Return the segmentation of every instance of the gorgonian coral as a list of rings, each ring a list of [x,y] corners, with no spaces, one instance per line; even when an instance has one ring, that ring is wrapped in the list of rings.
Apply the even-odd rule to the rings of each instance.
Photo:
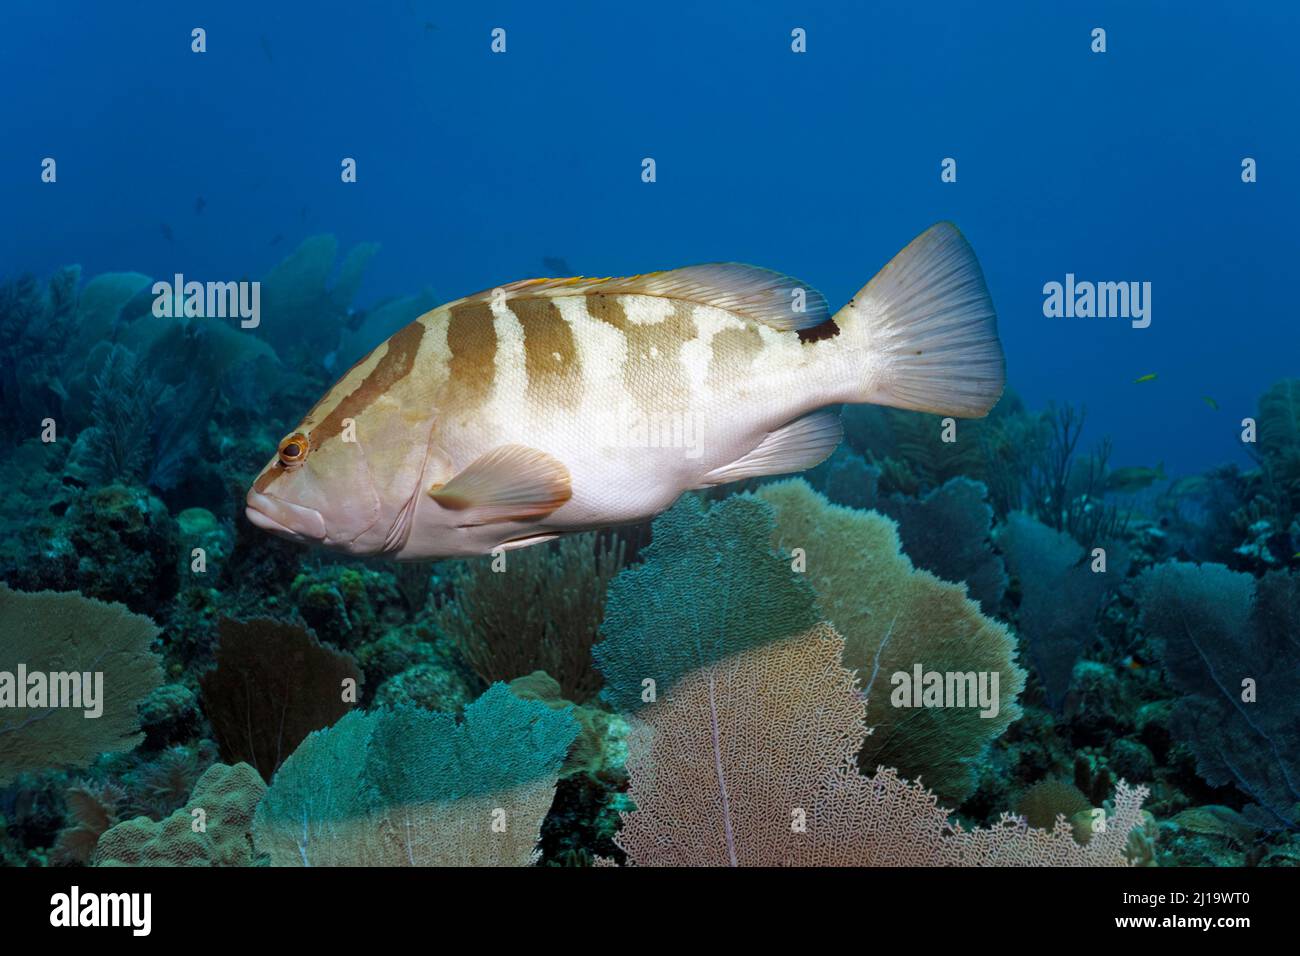
[[[610,584],[602,633],[604,640],[593,648],[592,654],[607,683],[602,696],[619,710],[635,710],[651,697],[667,693],[679,676],[733,653],[807,629],[818,620],[811,588],[773,548],[774,512],[766,503],[749,496],[734,496],[707,507],[695,496],[687,496],[654,521],[652,543],[642,551],[643,563],[623,570]]]
[[[1142,626],[1157,640],[1170,681],[1185,695],[1175,706],[1170,730],[1189,745],[1196,755],[1198,772],[1213,786],[1232,785],[1254,801],[1248,812],[1257,823],[1272,827],[1300,828],[1300,699],[1295,690],[1300,667],[1300,577],[1276,571],[1259,580],[1217,564],[1197,565],[1174,562],[1148,569],[1138,581]]]
[[[453,715],[409,707],[348,715],[334,726],[311,735],[282,766],[257,811],[253,829],[255,846],[277,866],[357,865],[419,866],[440,865],[526,865],[534,861],[541,824],[551,805],[561,765],[579,727],[567,711],[520,699],[503,684],[496,684],[467,707],[461,723]]]
[[[0,787],[10,783],[19,772],[62,766],[84,766],[100,754],[130,751],[143,739],[137,709],[141,700],[162,683],[162,670],[150,647],[159,630],[149,618],[129,612],[124,606],[86,598],[75,592],[19,593],[0,583],[0,692],[10,698],[0,710]]]
[[[222,619],[216,667],[205,674],[201,681],[203,707],[213,727],[224,761],[252,763],[267,781],[309,733],[332,725],[352,708],[347,691],[356,689],[362,677],[351,656],[320,644],[312,634],[300,627],[267,619],[241,621]]]
[[[470,665],[485,682],[512,680],[542,669],[560,683],[566,698],[584,703],[598,692],[602,680],[592,665],[591,652],[604,613],[607,586],[623,566],[625,549],[618,540],[592,533],[575,536],[550,545],[512,552],[504,556],[504,570],[496,570],[497,558],[460,563],[451,575],[451,596],[439,602],[431,618],[435,627],[453,640]]]
[[[858,671],[867,701],[867,724],[874,729],[863,745],[863,766],[895,766],[904,777],[920,777],[944,799],[960,803],[975,787],[975,768],[989,742],[1021,715],[1017,697],[1024,684],[1024,671],[1015,663],[1016,639],[1003,625],[983,615],[961,585],[943,582],[927,571],[917,569],[901,550],[896,524],[884,516],[832,504],[799,479],[764,486],[757,495],[774,507],[777,518],[771,544],[802,555],[805,576],[815,592],[818,613],[844,636],[845,665]],[[982,679],[991,703],[985,708],[968,699],[963,706],[898,706],[894,676],[901,673],[911,680],[918,667],[925,673],[972,675],[977,686]]]
[[[967,831],[953,822],[925,786],[901,779],[895,770],[880,768],[872,777],[860,774],[856,758],[868,731],[854,675],[840,664],[845,644],[831,627],[820,625],[803,634],[746,650],[683,676],[668,695],[633,716],[627,765],[634,811],[625,814],[616,841],[633,864],[717,866],[983,866],[1004,865],[1064,866],[1127,865],[1128,834],[1142,823],[1141,804],[1147,791],[1120,783],[1106,827],[1095,826],[1085,846],[1078,843],[1062,817],[1051,831],[1029,827],[1023,819],[1007,814],[992,828]]]

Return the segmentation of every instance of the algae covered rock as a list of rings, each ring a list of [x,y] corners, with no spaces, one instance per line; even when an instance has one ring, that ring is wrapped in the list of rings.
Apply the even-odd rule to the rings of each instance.
[[[161,617],[178,588],[178,542],[176,525],[162,501],[143,488],[121,484],[112,484],[78,494],[58,521],[50,538],[27,564],[16,568],[9,579],[25,588],[73,589],[100,600],[121,600],[133,611]]]
[[[375,694],[375,705],[383,707],[415,706],[434,711],[456,711],[464,706],[472,697],[461,677],[433,660],[416,664],[384,681]]]
[[[303,619],[321,640],[349,650],[376,639],[388,629],[406,623],[405,603],[391,574],[370,568],[328,565],[300,573],[292,584],[291,595]]]

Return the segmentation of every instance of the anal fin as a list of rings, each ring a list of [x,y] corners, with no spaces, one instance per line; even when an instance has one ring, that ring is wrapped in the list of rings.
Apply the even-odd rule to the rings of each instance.
[[[485,453],[445,483],[432,486],[428,491],[429,496],[442,507],[464,513],[463,527],[538,518],[550,514],[571,498],[570,474],[564,464],[548,453],[524,445],[504,445]]]
[[[758,446],[736,461],[713,470],[702,478],[702,486],[716,485],[761,476],[785,474],[805,470],[819,464],[831,454],[842,439],[843,431],[838,407],[817,410],[792,421],[767,434]]]

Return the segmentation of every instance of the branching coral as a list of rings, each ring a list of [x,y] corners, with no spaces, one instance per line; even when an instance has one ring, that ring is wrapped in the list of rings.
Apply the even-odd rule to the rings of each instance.
[[[957,426],[956,441],[944,441],[942,419],[937,415],[870,405],[853,405],[843,412],[846,440],[856,451],[889,470],[886,462],[904,462],[920,487],[899,487],[899,482],[881,482],[885,487],[910,493],[938,486],[957,475],[980,479],[985,469],[983,450],[978,435],[989,426],[978,420],[963,421]]]
[[[332,725],[352,708],[344,692],[360,685],[361,675],[352,657],[321,645],[310,633],[299,627],[265,619],[242,621],[226,619],[221,622],[217,666],[201,679],[203,708],[211,721],[224,761],[251,763],[268,780],[310,732]]]
[[[747,650],[682,677],[671,694],[636,714],[629,740],[630,795],[637,809],[625,815],[616,841],[635,865],[753,865],[844,866],[1027,865],[1050,866],[1126,865],[1128,834],[1141,823],[1141,803],[1147,791],[1119,784],[1112,817],[1082,847],[1072,837],[1069,824],[1061,817],[1052,831],[1030,828],[1022,819],[1008,815],[992,828],[967,831],[952,822],[931,792],[885,768],[868,777],[860,774],[855,761],[867,732],[854,675],[840,664],[844,643],[832,629],[822,624],[800,635]]]
[[[910,778],[919,777],[945,800],[960,802],[975,788],[975,765],[990,742],[1021,714],[1016,699],[1024,683],[1024,671],[1015,664],[1015,639],[1004,626],[982,615],[961,585],[949,584],[914,566],[902,552],[894,523],[883,516],[830,504],[800,479],[764,486],[757,494],[775,508],[777,520],[771,542],[789,551],[801,549],[822,619],[830,621],[845,638],[845,664],[859,673],[867,700],[867,721],[874,731],[864,742],[863,766],[887,765]],[[994,706],[986,710],[969,699],[964,706],[899,707],[890,686],[894,675],[902,673],[910,679],[918,666],[923,672],[969,675],[986,682]]]
[[[518,698],[503,684],[496,684],[467,708],[461,724],[452,715],[411,708],[350,714],[332,728],[311,735],[284,764],[255,814],[254,845],[276,865],[303,866],[360,865],[420,866],[439,865],[526,865],[534,861],[541,824],[552,802],[559,770],[578,727],[568,712]]]
[[[115,345],[109,350],[99,371],[95,376],[92,400],[94,424],[79,436],[79,442],[84,443],[81,464],[87,477],[96,484],[137,482],[144,477],[152,457],[152,423],[155,410],[162,402],[173,400],[140,364],[129,350]]]
[[[1170,730],[1189,745],[1196,755],[1198,772],[1213,786],[1233,785],[1256,803],[1250,809],[1254,821],[1273,827],[1300,828],[1300,698],[1296,693],[1296,678],[1300,671],[1300,577],[1277,572],[1258,580],[1218,565],[1166,563],[1146,571],[1138,581],[1142,626],[1159,641],[1165,666],[1173,685],[1186,695],[1176,704]]]
[[[559,682],[567,699],[585,703],[600,689],[600,677],[592,667],[591,652],[605,608],[607,586],[623,566],[624,545],[612,537],[587,534],[564,539],[552,545],[506,553],[504,570],[495,570],[497,558],[462,563],[451,573],[451,599],[443,599],[433,611],[432,624],[455,642],[468,662],[485,682],[514,679],[542,669]]]
[[[62,366],[66,348],[79,331],[75,318],[80,266],[71,266],[57,272],[43,289],[31,275],[0,283],[0,433],[8,436],[35,436],[43,419],[50,416],[60,421],[68,393]]]
[[[131,613],[120,604],[108,604],[71,592],[22,593],[0,583],[0,694],[7,698],[0,712],[0,786],[10,783],[18,773],[58,766],[84,766],[100,754],[132,750],[142,739],[137,704],[162,682],[162,670],[150,647],[159,630],[150,619]],[[54,701],[56,686],[64,698],[74,682],[82,691],[69,699]],[[19,681],[20,667],[28,679]]]
[[[1043,418],[1047,428],[1047,439],[1028,475],[1028,494],[1038,517],[1051,528],[1068,533],[1081,543],[1091,546],[1120,537],[1125,529],[1127,519],[1120,510],[1103,502],[1110,449],[1110,439],[1103,439],[1091,455],[1077,457],[1076,452],[1086,419],[1086,409],[1076,409],[1067,404],[1061,407],[1050,405]]]
[[[1300,379],[1286,379],[1276,383],[1260,398],[1258,425],[1258,456],[1264,480],[1264,492],[1271,506],[1271,516],[1276,526],[1284,530],[1300,510]]]

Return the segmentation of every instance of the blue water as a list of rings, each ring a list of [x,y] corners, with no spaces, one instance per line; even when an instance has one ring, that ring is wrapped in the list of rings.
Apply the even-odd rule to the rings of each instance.
[[[1011,385],[1034,407],[1052,399],[1088,405],[1092,437],[1114,437],[1113,465],[1165,463],[1172,474],[1245,458],[1237,428],[1270,381],[1300,372],[1300,334],[1292,285],[1297,251],[1300,66],[1293,49],[1300,7],[1284,2],[1234,7],[1164,3],[708,4],[494,3],[490,5],[142,2],[120,5],[7,0],[0,12],[0,276],[81,262],[87,275],[115,269],[205,279],[259,277],[313,232],[382,243],[358,302],[431,288],[441,300],[548,271],[542,257],[560,257],[581,274],[625,274],[713,260],[744,260],[786,271],[820,287],[837,307],[913,236],[940,218],[957,221],[979,253],[999,314]],[[1152,282],[1152,326],[1141,331],[1118,319],[1045,319],[1042,286],[1070,272],[1085,280]],[[358,159],[358,183],[340,183],[342,157]],[[57,158],[58,184],[40,183],[40,161]],[[207,28],[208,52],[190,52],[192,27]],[[1241,182],[1242,157],[1258,160],[1258,183]],[[790,52],[792,28],[807,30],[807,54]],[[1107,53],[1090,52],[1092,28],[1107,29]],[[944,157],[958,160],[958,182],[939,181]],[[507,53],[489,51],[492,28],[507,30]],[[642,158],[657,160],[657,183],[641,182]]]

